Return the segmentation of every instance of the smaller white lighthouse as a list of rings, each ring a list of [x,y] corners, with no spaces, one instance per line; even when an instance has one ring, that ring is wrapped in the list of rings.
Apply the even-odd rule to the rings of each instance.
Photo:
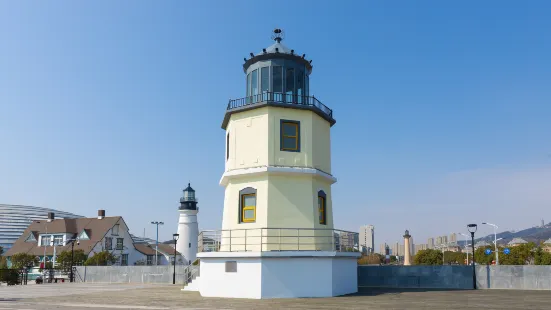
[[[184,264],[190,264],[195,261],[198,249],[198,237],[199,231],[198,226],[197,215],[199,210],[197,207],[197,200],[195,196],[195,192],[188,182],[188,187],[183,192],[183,196],[180,200],[179,214],[180,212],[178,228],[179,239],[177,243],[177,251],[181,253],[184,258]]]

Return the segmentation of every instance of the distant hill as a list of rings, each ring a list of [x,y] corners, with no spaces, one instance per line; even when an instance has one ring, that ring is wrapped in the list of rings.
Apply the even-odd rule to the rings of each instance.
[[[534,242],[537,244],[541,242],[545,241],[551,238],[551,223],[549,223],[542,227],[533,227],[526,229],[514,232],[509,231],[501,232],[497,234],[497,238],[504,238],[498,242],[498,244],[505,244],[509,242],[514,238],[521,238],[529,242]],[[485,241],[489,243],[493,242],[494,238],[494,233],[489,235],[475,239],[475,243],[479,241]],[[461,245],[464,245],[465,241],[465,240],[457,242]]]

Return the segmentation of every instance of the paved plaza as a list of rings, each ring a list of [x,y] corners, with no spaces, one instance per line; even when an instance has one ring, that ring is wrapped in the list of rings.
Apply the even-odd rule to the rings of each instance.
[[[33,285],[9,287],[0,286],[0,310],[17,309],[21,310],[68,309],[203,309],[350,309],[516,309],[549,309],[551,305],[551,291],[492,290],[462,291],[404,291],[372,289],[364,293],[344,297],[260,300],[205,298],[194,292],[181,292],[180,287],[161,285],[114,284],[89,284],[85,283],[73,284],[65,283],[61,284]]]

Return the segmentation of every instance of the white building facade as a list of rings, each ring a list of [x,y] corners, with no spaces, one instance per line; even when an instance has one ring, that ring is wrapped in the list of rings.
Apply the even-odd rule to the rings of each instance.
[[[374,248],[375,241],[374,240],[374,226],[372,225],[366,225],[361,227],[360,226],[359,237],[360,247],[363,248],[366,253],[371,254],[375,253]]]

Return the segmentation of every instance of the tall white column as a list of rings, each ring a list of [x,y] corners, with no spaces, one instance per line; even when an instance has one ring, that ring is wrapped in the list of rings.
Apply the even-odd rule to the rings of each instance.
[[[193,263],[196,259],[198,248],[198,237],[199,233],[198,224],[197,218],[198,210],[187,210],[179,210],[180,215],[179,219],[178,230],[179,238],[176,249],[178,252],[182,254],[185,264]]]
[[[410,240],[411,236],[407,230],[406,231],[404,237],[404,251],[405,249],[404,258],[404,263],[403,265],[407,266],[411,265],[411,251]]]

